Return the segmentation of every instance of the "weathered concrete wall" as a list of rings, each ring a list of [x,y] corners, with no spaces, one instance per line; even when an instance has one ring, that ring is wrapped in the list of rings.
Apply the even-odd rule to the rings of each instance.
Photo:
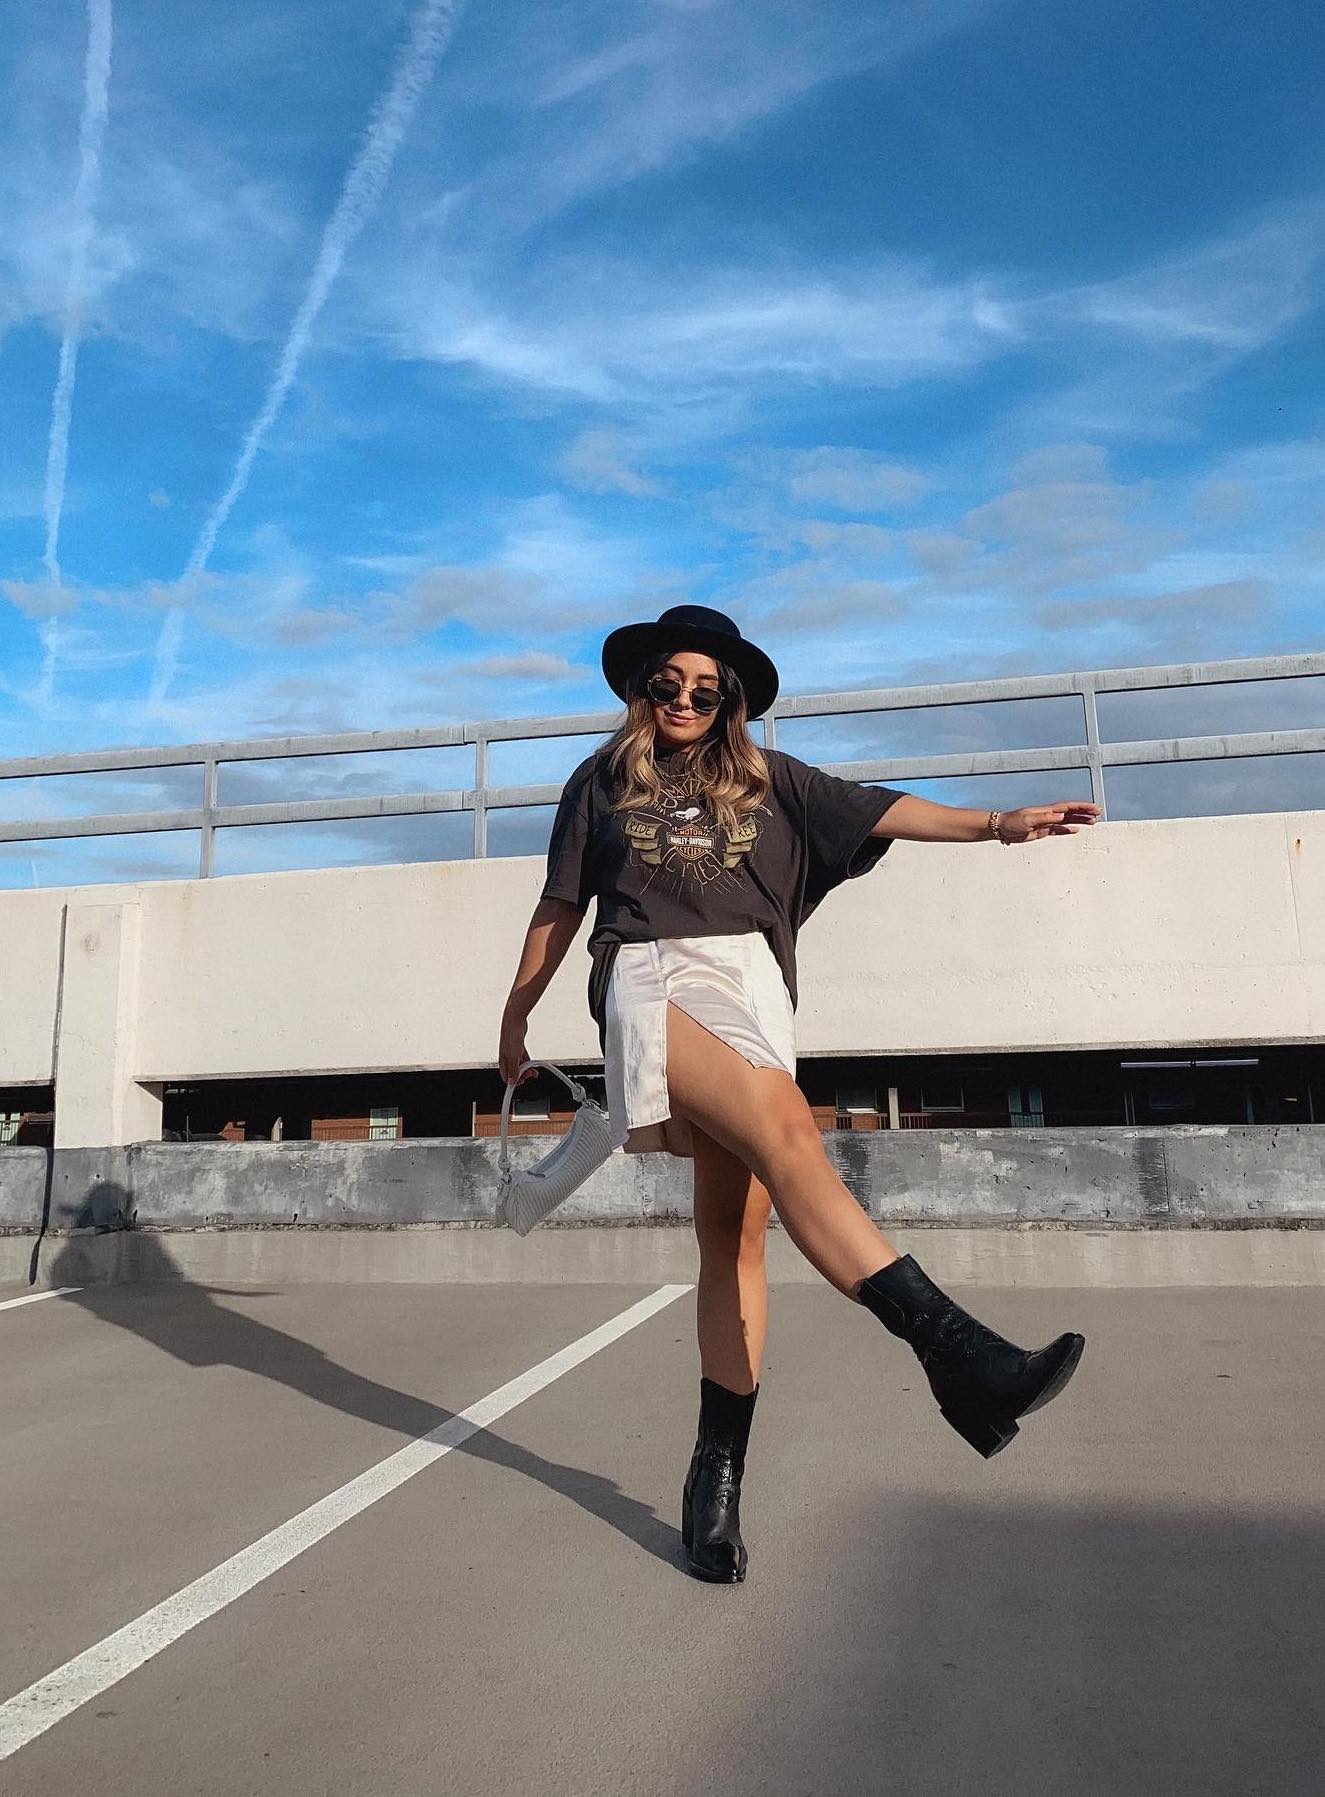
[[[0,1084],[43,1084],[51,1079],[58,988],[62,910],[75,893],[69,889],[0,891]],[[113,887],[108,891],[120,899],[133,895],[134,888]]]
[[[0,1231],[33,1228],[42,1221],[49,1157],[45,1149],[33,1147],[0,1147]]]
[[[165,1233],[141,1229],[67,1235],[0,1235],[0,1284],[52,1289],[120,1282],[190,1282],[213,1288],[357,1284],[615,1284],[696,1281],[699,1249],[691,1227],[544,1227],[521,1239],[508,1229],[417,1226],[395,1230],[238,1228]],[[899,1251],[912,1251],[941,1283],[959,1286],[1111,1288],[1325,1286],[1325,1230],[1286,1226],[1240,1229],[1003,1228],[909,1224],[888,1230]],[[822,1278],[780,1229],[766,1243],[769,1283],[819,1283]]]
[[[1325,1042],[1325,810],[1302,812],[1109,824],[1011,851],[994,844],[895,844],[877,869],[830,894],[801,936],[797,1037],[800,1056]],[[78,1148],[147,1140],[159,1133],[161,1082],[229,1077],[494,1066],[500,1015],[543,875],[542,857],[516,857],[0,894],[0,1084],[49,1081],[54,1054],[59,928],[69,908],[56,1146]],[[528,1047],[538,1058],[593,1063],[600,1055],[585,1003],[587,920],[531,1019]]]
[[[1284,1223],[1325,1224],[1325,1125],[1209,1127],[868,1132],[831,1132],[824,1138],[830,1157],[852,1194],[877,1220],[986,1225],[1040,1223],[1142,1227]],[[432,1223],[483,1224],[494,1217],[498,1144],[494,1139],[455,1139],[380,1143],[139,1144],[117,1149],[64,1149],[52,1156],[49,1226],[53,1229],[136,1227],[158,1229],[249,1226],[394,1227]],[[618,1152],[554,1215],[557,1225],[669,1223],[691,1217],[692,1166],[667,1155],[628,1156]],[[0,1149],[0,1229],[31,1231],[42,1217],[47,1157],[41,1149]],[[547,1141],[525,1137],[511,1143],[512,1163],[527,1166],[547,1152]]]

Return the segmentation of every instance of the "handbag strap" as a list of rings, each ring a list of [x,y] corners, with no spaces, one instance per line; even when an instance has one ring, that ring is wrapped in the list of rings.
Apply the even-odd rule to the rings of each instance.
[[[552,1073],[569,1088],[578,1106],[591,1101],[583,1085],[551,1062],[531,1059],[523,1062],[518,1070],[516,1080],[508,1083],[503,1101],[501,1116],[498,1167],[504,1172],[508,1167],[508,1124],[512,1100],[521,1076],[529,1067],[541,1067]]]

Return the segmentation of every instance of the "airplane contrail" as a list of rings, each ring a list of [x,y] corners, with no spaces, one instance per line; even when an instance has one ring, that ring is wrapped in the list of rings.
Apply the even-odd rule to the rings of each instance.
[[[45,543],[43,561],[48,579],[57,590],[60,586],[59,537],[65,492],[74,382],[86,299],[86,278],[108,109],[112,29],[112,0],[88,0],[88,34],[79,135],[80,162],[73,203],[73,226],[70,263],[64,303],[58,375],[53,397],[44,486]],[[59,617],[53,611],[41,629],[46,656],[35,696],[39,704],[50,701],[59,647]]]
[[[417,10],[390,85],[373,110],[361,144],[324,231],[312,277],[282,349],[265,398],[244,439],[229,484],[204,523],[183,577],[186,583],[204,573],[220,531],[246,485],[258,451],[279,414],[292,385],[316,320],[346,255],[380,198],[411,118],[454,31],[464,0],[426,0]],[[159,638],[150,692],[150,703],[161,701],[174,671],[182,628],[182,615],[177,605],[168,613]]]

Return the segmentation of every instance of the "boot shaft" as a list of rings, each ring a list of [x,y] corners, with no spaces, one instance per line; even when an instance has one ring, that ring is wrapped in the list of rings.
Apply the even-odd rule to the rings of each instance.
[[[892,1334],[919,1347],[923,1346],[953,1302],[925,1273],[909,1252],[862,1281],[858,1291],[859,1301],[875,1315]]]
[[[721,1461],[730,1466],[738,1480],[743,1469],[754,1408],[759,1389],[758,1384],[750,1394],[737,1393],[706,1377],[701,1377],[700,1415],[694,1457],[696,1464],[702,1459]]]

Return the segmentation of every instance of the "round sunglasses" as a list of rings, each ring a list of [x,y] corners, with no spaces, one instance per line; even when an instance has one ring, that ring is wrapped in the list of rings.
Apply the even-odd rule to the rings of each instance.
[[[646,693],[656,704],[669,705],[675,702],[682,690],[681,682],[666,674],[655,674],[646,684]],[[713,687],[697,686],[691,689],[691,703],[696,713],[705,714],[713,712],[723,703],[724,695]]]

